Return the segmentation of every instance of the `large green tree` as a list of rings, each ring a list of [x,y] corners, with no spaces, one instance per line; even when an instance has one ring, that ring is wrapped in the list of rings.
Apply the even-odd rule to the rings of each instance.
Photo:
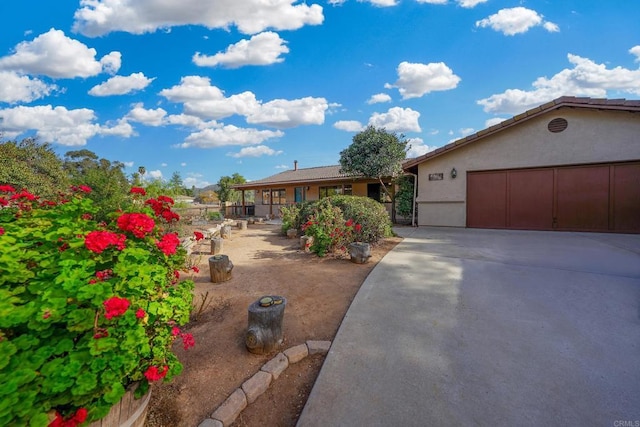
[[[378,180],[386,194],[393,200],[393,196],[385,184],[384,180],[390,178],[394,180],[403,175],[402,162],[406,158],[407,142],[403,136],[388,132],[383,128],[377,128],[369,126],[364,130],[353,137],[352,144],[340,153],[340,159],[341,173],[364,176]]]
[[[99,158],[96,154],[89,150],[84,149],[76,151],[70,151],[65,154],[64,168],[69,175],[73,185],[86,185],[92,188],[92,192],[88,195],[103,212],[113,211],[116,207],[122,207],[128,200],[127,195],[130,188],[130,184],[124,172],[124,164],[117,161],[112,162],[103,158]]]
[[[63,168],[63,162],[53,150],[51,145],[47,143],[40,143],[32,138],[26,138],[19,142],[15,141],[0,142],[0,184],[10,184],[19,190],[24,188],[44,198],[52,198],[60,192],[66,191],[70,184],[68,177]]]
[[[222,202],[236,202],[240,201],[241,195],[238,191],[233,189],[232,186],[235,184],[241,184],[246,183],[246,179],[242,175],[235,173],[231,176],[222,176],[217,184],[219,188],[217,189],[218,199]]]

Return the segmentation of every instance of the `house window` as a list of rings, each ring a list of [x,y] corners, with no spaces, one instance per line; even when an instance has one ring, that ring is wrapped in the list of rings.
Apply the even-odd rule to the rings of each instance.
[[[305,199],[305,187],[295,187],[294,194],[294,202],[296,203],[300,203],[304,201]]]
[[[269,190],[262,190],[262,204],[267,205],[271,204],[270,203],[270,197],[271,191]]]
[[[275,205],[285,205],[286,203],[286,190],[284,189],[277,189],[271,191],[272,204]]]
[[[348,195],[352,195],[352,185],[346,184],[347,185],[327,186],[323,186],[319,187],[319,197],[322,198],[335,195],[342,195],[340,194]]]

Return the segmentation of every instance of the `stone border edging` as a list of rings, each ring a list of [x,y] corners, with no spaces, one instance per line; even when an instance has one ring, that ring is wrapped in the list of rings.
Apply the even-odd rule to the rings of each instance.
[[[284,351],[279,353],[273,358],[264,364],[257,373],[247,380],[238,388],[207,418],[200,423],[198,427],[227,427],[231,425],[245,408],[266,391],[273,380],[276,380],[289,365],[300,361],[309,355],[318,354],[327,354],[331,346],[332,341],[318,341],[308,340],[306,343],[291,347]]]

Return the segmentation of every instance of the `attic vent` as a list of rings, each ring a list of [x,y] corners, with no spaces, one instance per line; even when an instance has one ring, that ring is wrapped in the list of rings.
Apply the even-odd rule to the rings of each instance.
[[[562,118],[555,118],[548,123],[548,130],[553,133],[558,133],[563,131],[568,127],[568,123],[566,119]]]

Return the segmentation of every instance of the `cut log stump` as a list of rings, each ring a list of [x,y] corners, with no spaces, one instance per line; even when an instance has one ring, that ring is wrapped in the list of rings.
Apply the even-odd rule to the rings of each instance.
[[[223,225],[220,230],[220,236],[225,239],[230,239],[231,237],[231,225]]]
[[[211,241],[211,255],[216,255],[222,253],[223,249],[223,239],[221,238],[212,238]]]
[[[231,273],[233,268],[233,264],[227,255],[222,255],[218,254],[213,256],[209,258],[210,278],[213,283],[218,283],[226,281],[231,279]]]
[[[371,256],[370,247],[369,243],[358,242],[354,242],[349,245],[348,249],[349,253],[351,262],[359,264],[363,264],[367,262]]]
[[[248,222],[247,220],[241,220],[237,222],[237,225],[238,229],[243,230],[247,230],[247,226]]]
[[[245,339],[245,343],[249,352],[256,354],[267,354],[279,348],[283,342],[283,324],[284,312],[286,305],[286,298],[279,296],[264,296],[250,305],[248,309],[248,327]]]

